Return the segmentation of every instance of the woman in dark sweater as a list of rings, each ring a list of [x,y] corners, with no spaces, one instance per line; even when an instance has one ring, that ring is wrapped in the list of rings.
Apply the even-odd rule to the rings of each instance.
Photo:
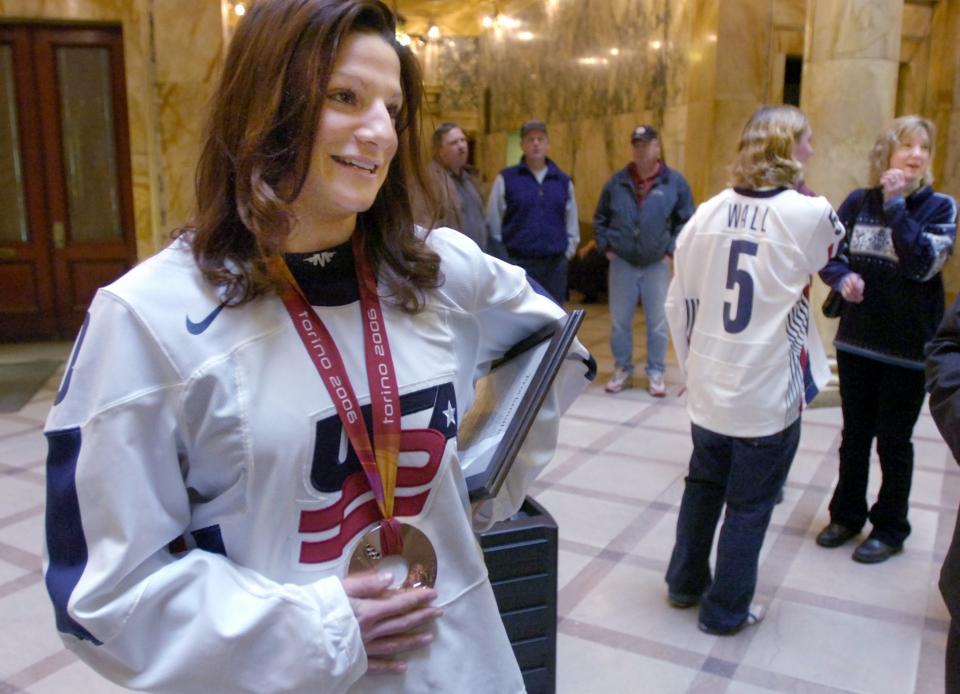
[[[845,303],[835,341],[843,418],[838,482],[829,507],[831,523],[818,534],[817,543],[824,547],[838,547],[858,534],[869,517],[873,527],[871,533],[854,551],[853,559],[862,563],[878,563],[901,551],[910,530],[907,515],[913,465],[912,433],[924,398],[924,345],[931,339],[944,313],[944,293],[941,270],[953,249],[956,233],[956,203],[952,198],[931,189],[935,133],[933,123],[917,116],[898,117],[878,137],[870,156],[870,188],[854,190],[837,211],[849,232],[836,257],[819,273],[824,282],[842,293]],[[866,500],[871,444],[876,437],[883,481],[876,501],[869,509]]]

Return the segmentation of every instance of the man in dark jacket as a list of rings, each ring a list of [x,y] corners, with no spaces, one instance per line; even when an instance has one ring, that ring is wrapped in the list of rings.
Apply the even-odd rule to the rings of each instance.
[[[936,334],[926,348],[926,387],[930,394],[929,406],[933,417],[943,437],[949,446],[955,459],[960,463],[960,297],[947,312]],[[951,622],[946,651],[946,694],[960,694],[960,518],[958,518],[951,545],[946,555],[940,576],[940,589],[951,616]]]
[[[487,207],[487,223],[492,246],[502,244],[507,260],[525,269],[529,277],[537,281],[560,306],[566,299],[568,262],[576,251],[580,238],[577,208],[572,181],[548,156],[549,142],[545,122],[533,120],[524,123],[520,129],[522,156],[519,164],[503,169],[494,181]]]
[[[648,390],[658,398],[667,394],[663,376],[668,334],[664,304],[672,272],[670,260],[678,234],[695,209],[689,185],[680,173],[666,166],[662,159],[659,135],[652,126],[643,125],[634,129],[631,135],[632,158],[630,164],[615,173],[604,186],[594,217],[594,231],[598,247],[610,259],[608,293],[612,326],[611,347],[615,360],[615,370],[606,387],[607,392],[616,393],[630,385],[633,369],[633,316],[639,298],[642,302],[646,322]]]

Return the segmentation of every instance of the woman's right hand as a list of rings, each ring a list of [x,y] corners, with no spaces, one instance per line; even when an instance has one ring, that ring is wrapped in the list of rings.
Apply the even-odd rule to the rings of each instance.
[[[854,272],[850,272],[842,278],[840,289],[843,299],[851,303],[859,303],[863,301],[864,281],[860,275]]]
[[[890,199],[899,195],[907,195],[911,190],[914,184],[913,180],[908,178],[906,173],[902,169],[896,168],[889,168],[881,174],[879,181],[882,189],[885,201]]]
[[[417,631],[442,615],[442,609],[429,606],[438,596],[431,588],[419,588],[395,590],[389,588],[393,580],[391,576],[372,572],[345,577],[341,581],[361,630],[361,634],[368,659],[368,673],[403,673],[406,669],[405,661],[394,659],[397,655],[425,646],[433,640],[432,632]]]

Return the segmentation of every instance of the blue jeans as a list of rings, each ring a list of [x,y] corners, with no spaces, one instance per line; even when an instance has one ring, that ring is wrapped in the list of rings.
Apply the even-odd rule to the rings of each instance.
[[[648,374],[663,374],[668,340],[668,331],[664,306],[672,272],[665,259],[642,267],[635,266],[616,255],[610,262],[608,287],[609,307],[612,325],[611,336],[611,348],[615,361],[615,366],[631,373],[633,369],[633,317],[639,298],[642,302],[646,322],[647,358],[646,370]]]
[[[554,256],[538,257],[522,257],[510,256],[509,262],[522,267],[530,278],[534,279],[544,291],[546,296],[551,298],[562,308],[566,299],[567,285],[568,261],[563,254]]]
[[[778,494],[784,483],[799,443],[800,419],[776,434],[753,438],[741,438],[722,435],[692,424],[693,451],[678,519],[676,542],[666,575],[669,592],[685,596],[702,596],[699,621],[709,627],[721,630],[735,628],[747,619],[757,580],[759,554]],[[714,535],[724,502],[727,508],[719,539],[715,572],[711,579],[709,560]]]

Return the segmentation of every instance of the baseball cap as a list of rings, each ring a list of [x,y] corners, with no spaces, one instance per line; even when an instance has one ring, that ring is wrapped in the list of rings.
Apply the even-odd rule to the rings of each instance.
[[[546,135],[547,133],[547,127],[544,121],[538,120],[528,120],[521,125],[520,132],[521,139],[531,132],[541,132]]]
[[[649,142],[658,139],[658,134],[655,128],[649,125],[640,125],[633,130],[631,136],[631,144],[640,141]]]

